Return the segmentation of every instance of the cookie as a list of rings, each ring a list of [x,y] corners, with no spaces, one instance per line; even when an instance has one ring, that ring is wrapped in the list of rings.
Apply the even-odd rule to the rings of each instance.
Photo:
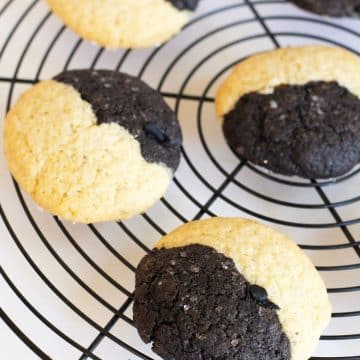
[[[217,115],[223,119],[223,131],[228,144],[241,157],[275,172],[286,175],[295,175],[307,178],[330,178],[345,174],[360,162],[360,72],[360,58],[345,50],[333,47],[317,46],[280,49],[252,56],[235,67],[232,73],[221,86],[216,96],[216,105]]]
[[[327,15],[333,17],[360,17],[360,0],[290,0],[295,4],[300,7],[311,12],[323,15]]]
[[[52,11],[60,17],[66,25],[83,38],[94,42],[105,47],[116,48],[132,48],[151,47],[163,43],[179,32],[183,26],[187,23],[192,10],[195,10],[199,0],[105,0],[98,1],[92,0],[47,0]]]
[[[305,360],[311,356],[321,333],[328,323],[331,316],[331,307],[324,283],[307,256],[288,238],[272,229],[251,220],[231,218],[213,218],[186,224],[164,237],[156,244],[156,248],[141,260],[136,272],[136,286],[133,312],[135,324],[142,339],[147,343],[152,342],[153,350],[164,359],[210,359]]]
[[[8,114],[5,121],[4,136],[5,151],[11,173],[23,189],[30,194],[39,205],[54,214],[68,220],[87,223],[101,221],[125,219],[145,211],[161,198],[169,186],[174,172],[179,164],[182,139],[180,127],[175,115],[162,98],[160,94],[138,79],[128,75],[106,70],[71,70],[58,75],[52,80],[42,81],[25,92]]]

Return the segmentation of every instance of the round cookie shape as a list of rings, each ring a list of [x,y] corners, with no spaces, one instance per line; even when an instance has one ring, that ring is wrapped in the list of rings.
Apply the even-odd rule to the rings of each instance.
[[[162,163],[175,172],[180,162],[180,149],[182,142],[182,136],[180,126],[174,113],[159,94],[139,79],[129,75],[109,70],[70,70],[57,75],[54,80],[70,85],[76,89],[84,100],[90,103],[95,114],[98,125],[105,123],[115,123],[126,129],[140,144],[142,154],[146,161],[154,163]]]
[[[85,223],[125,219],[143,212],[150,207],[164,195],[170,183],[180,157],[181,134],[179,126],[173,113],[167,106],[159,94],[140,81],[128,75],[105,71],[94,72],[86,71],[73,71],[59,75],[60,81],[56,79],[40,82],[25,92],[6,116],[4,127],[4,147],[10,171],[23,189],[43,208],[53,214],[68,220]],[[157,106],[156,113],[148,107]]]
[[[290,0],[295,4],[300,7],[306,10],[322,15],[327,15],[333,17],[360,17],[360,0]]]
[[[316,346],[321,333],[328,323],[331,316],[331,307],[325,286],[320,276],[307,256],[291,241],[287,237],[268,227],[251,220],[232,218],[214,218],[205,220],[196,221],[185,224],[161,239],[156,245],[157,250],[187,247],[196,244],[211,248],[227,258],[232,260],[238,272],[251,286],[250,292],[254,292],[260,301],[266,299],[266,303],[273,303],[283,331],[290,343],[290,360],[305,360],[310,357]],[[171,280],[171,272],[164,275],[166,279]],[[157,294],[158,289],[155,284],[152,295]],[[256,332],[256,324],[251,324],[251,328]],[[163,265],[166,270],[172,263]],[[227,357],[218,357],[222,360]],[[261,289],[266,291],[266,295]]]
[[[101,0],[101,2],[94,0],[47,0],[52,11],[60,17],[66,25],[83,38],[94,42],[105,47],[114,48],[139,48],[156,46],[168,40],[180,31],[187,22],[191,13],[196,7],[199,0]]]
[[[238,155],[273,171],[286,175],[296,175],[307,178],[328,178],[343,175],[360,161],[360,117],[359,113],[360,101],[360,58],[349,52],[338,48],[321,46],[310,46],[295,48],[286,48],[255,55],[240,63],[222,85],[216,96],[216,108],[218,116],[222,118],[224,134],[228,143]]]
[[[189,245],[182,247],[154,250],[141,261],[136,272],[136,286],[134,308],[134,321],[140,335],[145,342],[152,342],[154,351],[164,359],[234,359],[283,360],[290,359],[290,343],[283,331],[276,312],[278,307],[267,299],[266,290],[256,285],[250,285],[235,267],[233,260],[204,245]]]

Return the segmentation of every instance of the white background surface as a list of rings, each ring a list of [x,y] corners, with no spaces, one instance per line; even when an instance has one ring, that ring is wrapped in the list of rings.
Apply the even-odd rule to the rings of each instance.
[[[238,170],[239,162],[226,145],[218,122],[215,117],[212,99],[218,86],[233,63],[252,53],[274,48],[274,44],[250,7],[239,0],[203,0],[190,25],[177,37],[161,48],[128,52],[102,50],[92,44],[80,41],[70,30],[63,28],[61,21],[50,13],[44,1],[13,0],[0,16],[0,128],[8,107],[34,80],[52,77],[64,69],[90,67],[115,69],[123,57],[120,70],[138,75],[155,88],[160,87],[170,105],[177,109],[184,135],[184,156],[174,182],[163,200],[143,216],[139,216],[122,224],[108,223],[93,226],[77,225],[58,220],[39,210],[26,194],[18,192],[7,170],[2,152],[0,156],[0,201],[2,212],[0,219],[0,260],[3,272],[0,282],[1,308],[17,327],[48,356],[55,359],[78,359],[82,353],[59,336],[35,315],[34,310],[59,330],[82,347],[87,348],[99,332],[91,321],[103,328],[127,299],[118,287],[133,291],[133,271],[122,263],[123,256],[134,268],[145,252],[131,236],[150,247],[161,235],[186,221],[215,214],[232,216],[261,217],[268,224],[286,233],[300,244],[327,245],[349,242],[340,228],[316,225],[334,224],[334,218],[328,209],[302,209],[281,205],[244,191],[244,186],[268,197],[294,203],[321,204],[322,200],[315,189],[282,184],[259,175],[246,165]],[[283,1],[254,1],[256,9],[281,46],[315,43],[338,43],[360,53],[360,22],[355,20],[331,20],[310,15]],[[328,288],[360,286],[360,260],[352,247],[339,250],[307,251],[316,266],[331,266],[357,264],[354,270],[321,271]],[[118,344],[120,340],[150,357],[157,358],[139,339],[133,327],[120,318],[93,353],[103,359],[138,359]],[[0,320],[0,359],[32,359],[38,357]],[[315,356],[332,357],[360,355],[360,340],[321,341]],[[322,189],[332,203],[359,196],[360,174],[348,180]],[[330,294],[335,313],[360,311],[360,291]],[[324,335],[360,334],[360,316],[334,318]],[[359,218],[360,206],[359,201],[336,209],[343,221]],[[346,228],[355,240],[360,240],[360,226],[359,222]],[[23,302],[5,280],[4,273],[24,298]],[[283,222],[304,223],[305,227],[287,225]],[[176,95],[183,86],[182,93],[176,107]],[[9,2],[0,0],[0,11]],[[201,133],[209,151],[209,154],[201,142]],[[131,307],[124,313],[131,319]],[[208,98],[200,107],[202,95]],[[74,311],[75,306],[84,317]],[[291,182],[304,180],[291,178]],[[213,195],[220,188],[223,192]],[[234,172],[234,178],[226,179]]]

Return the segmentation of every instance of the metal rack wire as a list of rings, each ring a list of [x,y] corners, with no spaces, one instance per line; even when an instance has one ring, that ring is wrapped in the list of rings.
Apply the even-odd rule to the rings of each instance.
[[[196,125],[202,147],[211,163],[223,177],[223,181],[215,185],[198,169],[186,147],[182,149],[183,161],[198,180],[212,194],[203,203],[187,187],[183,180],[175,176],[174,185],[197,210],[191,218],[179,211],[171,200],[165,197],[161,201],[162,205],[181,223],[207,216],[222,215],[211,208],[218,199],[246,215],[286,227],[302,229],[340,229],[344,240],[334,244],[299,244],[303,249],[319,252],[335,251],[343,249],[352,249],[357,257],[357,262],[341,265],[316,266],[320,272],[332,272],[360,269],[360,243],[353,234],[351,226],[360,224],[360,217],[344,218],[338,210],[360,203],[360,194],[338,201],[332,201],[324,189],[334,188],[351,180],[359,179],[360,168],[356,168],[349,174],[339,179],[324,181],[305,181],[282,177],[266,172],[239,158],[231,170],[226,169],[213,153],[213,146],[207,142],[204,130],[203,108],[214,100],[210,93],[213,86],[240,58],[218,70],[208,82],[202,94],[193,95],[186,92],[187,86],[197,70],[210,59],[234,45],[251,40],[266,38],[270,39],[274,47],[280,47],[279,38],[288,36],[293,37],[305,37],[312,41],[319,41],[346,47],[359,54],[356,50],[325,36],[288,31],[272,31],[268,24],[271,20],[298,21],[322,24],[334,29],[336,28],[360,39],[360,33],[339,23],[314,17],[279,15],[262,16],[256,7],[262,5],[282,5],[287,2],[280,0],[259,1],[251,0],[226,2],[219,0],[219,7],[196,17],[185,27],[190,29],[206,18],[228,11],[246,9],[252,16],[220,26],[195,38],[161,71],[162,75],[157,85],[158,90],[168,99],[174,101],[175,111],[179,114],[181,104],[185,101],[194,102],[197,107]],[[52,332],[76,349],[81,353],[80,359],[100,359],[95,350],[106,338],[141,359],[152,359],[152,357],[131,345],[121,337],[113,334],[110,329],[120,320],[133,327],[131,316],[127,312],[132,303],[132,291],[124,284],[117,280],[98,264],[84,249],[63,221],[55,217],[54,222],[73,249],[91,268],[120,292],[126,300],[117,308],[77,274],[53,245],[34,215],[18,185],[13,181],[17,201],[21,206],[23,213],[44,246],[64,272],[69,276],[86,292],[113,315],[111,319],[104,325],[95,320],[64,295],[58,285],[51,280],[24,245],[24,239],[18,236],[16,227],[4,208],[4,204],[0,204],[0,215],[13,243],[26,262],[53,294],[86,323],[97,332],[90,345],[85,346],[63,331],[32,304],[16,285],[14,279],[1,267],[1,275],[10,290],[32,314]],[[169,75],[183,57],[198,44],[222,31],[238,26],[252,23],[258,23],[263,31],[245,36],[224,44],[201,58],[193,59],[192,69],[184,78],[177,92],[164,91],[164,85]],[[240,189],[256,199],[282,207],[305,210],[309,212],[320,209],[328,211],[332,220],[328,222],[291,221],[257,211],[225,194],[225,190],[230,184]],[[14,87],[18,84],[33,84],[40,80],[43,69],[53,48],[67,29],[63,26],[55,33],[51,35],[51,39],[33,78],[25,78],[19,75],[21,67],[30,47],[42,28],[53,15],[48,11],[39,21],[16,62],[14,73],[8,77],[0,75],[0,83],[10,84],[6,104],[6,111],[10,108],[14,95]],[[267,181],[294,189],[312,189],[322,202],[309,202],[288,201],[255,189],[239,179],[239,174],[246,170]],[[10,329],[36,354],[44,359],[51,359],[42,344],[36,343],[12,319],[12,315],[0,309],[1,316]],[[115,259],[131,272],[135,272],[135,265],[111,243],[97,226],[90,224],[87,229]],[[0,69],[2,59],[7,56],[7,49],[19,27],[38,4],[40,0],[34,0],[25,7],[6,38],[0,50]],[[119,222],[116,226],[144,253],[149,251],[149,246],[125,223]],[[163,45],[149,52],[137,75],[141,78],[157,55],[167,45]],[[160,236],[167,233],[158,220],[147,213],[140,216]],[[352,340],[360,339],[360,327],[359,332],[336,335],[326,335],[321,338],[325,341]],[[329,288],[328,292],[334,294],[360,292],[360,282],[352,286]],[[62,70],[67,70],[83,41],[79,39],[72,48]],[[333,318],[351,318],[360,316],[360,310],[333,313]],[[121,70],[133,51],[127,50],[121,54],[115,69]],[[17,0],[9,0],[0,7],[0,23],[2,18]],[[89,67],[96,68],[98,61],[107,50],[99,47]],[[360,359],[360,351],[357,355],[338,357],[317,357],[312,359]]]

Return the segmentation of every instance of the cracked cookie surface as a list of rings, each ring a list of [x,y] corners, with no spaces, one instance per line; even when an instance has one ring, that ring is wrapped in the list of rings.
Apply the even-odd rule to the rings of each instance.
[[[80,94],[74,87],[55,80],[41,81],[25,92],[6,116],[4,130],[4,147],[10,171],[20,185],[39,205],[53,214],[72,221],[85,223],[103,221],[125,219],[142,212],[150,207],[164,195],[172,179],[173,170],[161,162],[148,162],[143,156],[140,143],[126,128],[115,122],[104,122],[98,125],[98,119],[91,104],[83,99]],[[156,128],[150,136],[157,136]],[[154,161],[161,159],[158,155]],[[170,112],[170,123],[173,118]]]
[[[232,111],[225,115],[223,126],[225,136],[230,146],[242,157],[276,172],[287,175],[296,175],[308,178],[327,178],[339,176],[347,172],[360,161],[360,100],[346,89],[333,82],[311,82],[304,85],[282,85],[275,88],[273,93],[269,94],[250,93],[241,97]]]
[[[196,0],[103,0],[99,1],[91,0],[47,0],[52,11],[60,17],[66,25],[83,38],[94,42],[105,47],[114,48],[139,48],[156,46],[167,41],[177,34],[188,21],[191,11],[196,8]]]
[[[258,164],[285,175],[296,175],[307,178],[330,178],[344,174],[359,162],[359,113],[360,89],[360,57],[342,48],[323,46],[304,46],[277,49],[253,55],[238,64],[222,84],[217,92],[215,102],[217,115],[223,122],[223,128],[226,139],[237,154]]]
[[[107,70],[71,70],[57,75],[54,80],[73,86],[80,94],[82,99],[90,103],[97,120],[97,125],[115,123],[129,131],[140,144],[142,154],[146,161],[153,163],[163,163],[175,172],[180,162],[180,149],[182,142],[182,136],[180,126],[174,113],[159,94],[142,81],[129,75]]]
[[[223,359],[290,360],[290,345],[277,316],[277,306],[269,301],[265,289],[250,284],[236,268],[233,261],[209,247],[201,245],[191,245],[177,248],[154,250],[141,261],[136,272],[136,285],[134,309],[134,322],[144,342],[153,342],[153,350],[164,359]]]
[[[280,307],[276,312],[283,330],[290,342],[291,360],[307,360],[312,354],[318,342],[319,336],[330,320],[331,314],[331,307],[324,282],[309,259],[296,244],[280,233],[255,221],[236,218],[212,218],[204,220],[187,223],[165,236],[156,243],[156,249],[171,249],[179,247],[185,247],[196,244],[212,248],[217,252],[232,260],[238,272],[251,284],[250,292],[254,293],[259,300],[264,299]],[[253,330],[257,329],[255,323]],[[260,289],[265,289],[266,293]]]
[[[306,83],[319,81],[330,82],[337,82],[340,86],[344,87],[360,99],[360,73],[358,70],[360,66],[360,57],[353,53],[342,48],[319,45],[311,45],[313,46],[288,47],[260,53],[253,55],[236,65],[230,74],[222,84],[217,92],[215,102],[217,115],[221,118],[235,107],[238,100],[244,95],[252,92],[256,92],[266,94],[272,93],[275,87],[282,85],[305,85]]]

